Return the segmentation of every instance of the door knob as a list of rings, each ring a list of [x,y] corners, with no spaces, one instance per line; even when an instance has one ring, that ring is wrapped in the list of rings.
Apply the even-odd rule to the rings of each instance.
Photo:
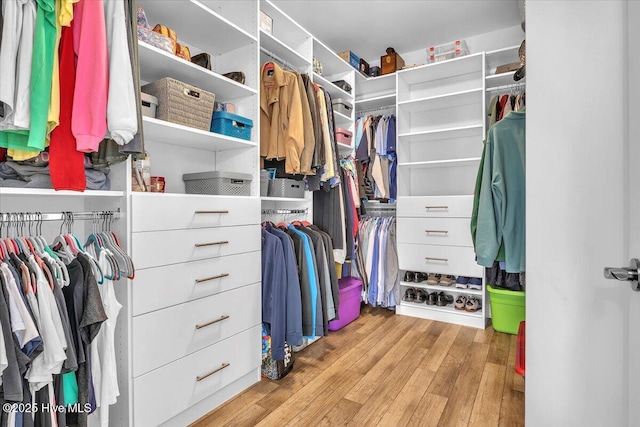
[[[636,258],[631,258],[629,267],[624,267],[620,268],[614,267],[604,267],[604,277],[607,279],[613,279],[621,281],[625,281],[630,283],[632,290],[636,291],[640,291],[640,287],[638,279],[639,277],[640,261]]]

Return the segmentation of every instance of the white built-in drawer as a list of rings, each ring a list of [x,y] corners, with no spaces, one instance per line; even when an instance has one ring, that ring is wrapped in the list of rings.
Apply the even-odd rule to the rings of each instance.
[[[133,194],[132,199],[132,232],[227,226],[254,224],[260,224],[260,202],[259,198],[241,197],[210,196],[172,194]]]
[[[261,327],[257,326],[222,341],[137,378],[133,379],[134,407],[134,426],[156,426],[176,415],[216,392],[260,366],[261,362],[260,344],[261,340]]]
[[[426,196],[422,197],[399,197],[397,201],[397,217],[464,217],[469,218],[471,217],[473,202],[473,196]]]
[[[216,294],[252,283],[259,282],[261,278],[261,251],[245,253],[203,260],[138,270],[132,290],[133,296],[133,312],[134,316]]]
[[[475,277],[483,277],[483,268],[476,263],[474,249],[470,247],[447,246],[425,245],[398,243],[398,247],[399,265],[401,270],[448,274]]]
[[[405,243],[457,246],[472,246],[472,242],[470,228],[470,218],[399,218],[397,221],[397,242]]]
[[[261,286],[259,282],[244,287],[142,315],[133,318],[133,376],[136,377],[259,324],[261,320]]]
[[[261,249],[260,225],[248,225],[246,226],[179,230],[132,233],[132,247],[133,259],[137,269],[141,269],[172,264],[247,252],[257,251]]]

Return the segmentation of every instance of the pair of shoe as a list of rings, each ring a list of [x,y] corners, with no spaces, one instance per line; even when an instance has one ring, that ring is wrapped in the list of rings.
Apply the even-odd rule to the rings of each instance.
[[[454,306],[456,310],[464,310],[468,312],[475,312],[481,309],[481,300],[474,296],[470,296],[460,295],[456,298]]]
[[[453,303],[454,301],[453,296],[446,294],[443,292],[429,292],[423,289],[419,288],[417,289],[409,286],[406,290],[402,300],[408,302],[425,303],[429,305],[445,306]]]
[[[421,272],[417,272],[407,271],[404,276],[403,282],[411,282],[420,283],[428,279],[426,274]]]
[[[459,276],[455,283],[455,288],[467,289],[467,288],[471,289],[480,290],[482,289],[482,279],[477,277],[473,277]]]
[[[447,275],[435,273],[430,273],[427,277],[427,284],[435,286],[436,285],[449,287],[456,281],[456,277],[452,275]]]

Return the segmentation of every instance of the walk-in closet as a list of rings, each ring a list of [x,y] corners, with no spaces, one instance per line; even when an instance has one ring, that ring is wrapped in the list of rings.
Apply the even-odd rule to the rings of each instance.
[[[468,0],[457,1],[139,0],[2,0],[0,8],[0,426],[379,426],[640,426],[640,413],[634,400],[640,386],[640,340],[632,327],[640,321],[638,179],[640,126],[637,122],[640,61],[633,51],[639,39],[640,4],[634,1]]]

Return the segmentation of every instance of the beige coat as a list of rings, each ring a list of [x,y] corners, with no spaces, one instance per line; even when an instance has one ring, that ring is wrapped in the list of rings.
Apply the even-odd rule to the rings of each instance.
[[[304,147],[304,127],[301,100],[297,77],[295,73],[285,71],[274,63],[268,63],[263,65],[261,76],[260,106],[261,110],[260,127],[260,155],[267,159],[285,159],[285,172],[291,174],[297,174],[301,173],[300,157]],[[273,64],[273,71],[265,69],[266,64]]]

